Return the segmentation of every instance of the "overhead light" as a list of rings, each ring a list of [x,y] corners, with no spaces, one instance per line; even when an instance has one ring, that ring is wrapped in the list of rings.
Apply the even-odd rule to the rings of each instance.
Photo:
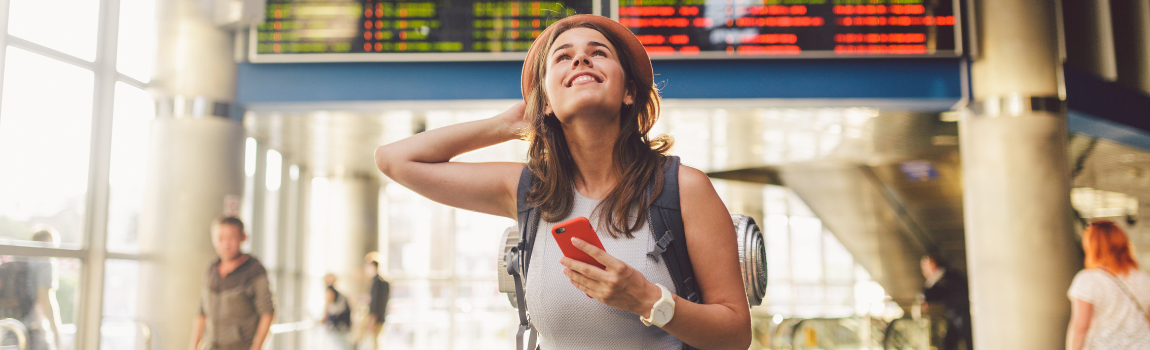
[[[1139,205],[1137,197],[1121,193],[1101,190],[1085,187],[1071,189],[1071,199],[1072,205],[1082,218],[1097,218],[1137,216]]]

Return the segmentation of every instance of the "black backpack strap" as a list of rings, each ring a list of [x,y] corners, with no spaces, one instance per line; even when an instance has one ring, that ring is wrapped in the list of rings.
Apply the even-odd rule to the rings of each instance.
[[[662,190],[649,209],[649,216],[652,233],[657,242],[652,251],[647,255],[659,261],[658,256],[662,256],[674,282],[677,295],[694,303],[702,303],[702,298],[687,249],[680,203],[678,173],[680,161],[678,156],[669,156],[665,158],[663,169],[663,183]]]
[[[517,220],[520,236],[518,247],[522,255],[522,272],[526,277],[539,222],[539,212],[538,207],[528,202],[527,198],[528,194],[533,187],[536,178],[532,172],[525,166],[522,171],[517,188]]]
[[[518,184],[516,197],[517,215],[517,221],[520,234],[520,240],[516,247],[511,250],[507,257],[507,272],[514,278],[517,307],[520,320],[520,324],[516,338],[517,350],[535,350],[537,343],[537,332],[533,330],[527,310],[523,283],[531,257],[531,253],[538,226],[538,208],[528,203],[527,196],[533,186],[535,177],[533,173],[524,165]],[[526,349],[523,345],[524,333],[529,333],[529,340]]]

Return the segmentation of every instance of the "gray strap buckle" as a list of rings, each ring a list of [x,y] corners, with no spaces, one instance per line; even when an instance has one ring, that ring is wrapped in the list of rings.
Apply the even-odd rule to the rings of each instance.
[[[670,230],[668,230],[662,236],[656,244],[651,251],[646,254],[649,257],[658,262],[660,261],[660,257],[667,249],[669,245],[673,240],[673,236]]]

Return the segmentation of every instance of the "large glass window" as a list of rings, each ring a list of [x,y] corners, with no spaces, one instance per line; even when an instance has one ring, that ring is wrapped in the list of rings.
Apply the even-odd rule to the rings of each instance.
[[[769,314],[785,317],[845,317],[855,315],[878,315],[885,311],[885,292],[865,271],[837,239],[792,191],[784,187],[768,185],[763,188],[764,205],[766,218],[763,226],[768,258],[768,282],[767,293],[763,304]]]
[[[144,346],[132,340],[141,333],[135,315],[138,268],[138,218],[143,206],[150,123],[155,115],[154,102],[141,83],[150,81],[155,59],[156,31],[155,0],[125,0],[110,2],[95,0],[12,0],[5,2],[8,17],[0,17],[8,46],[3,48],[3,90],[0,101],[0,251],[0,299],[32,293],[38,315],[20,314],[25,311],[0,310],[0,318],[11,317],[21,321],[31,330],[32,349],[43,348],[35,342],[52,341],[62,350],[97,348],[123,349]],[[78,315],[102,302],[107,322],[82,323]],[[85,259],[103,249],[119,260],[106,261]],[[13,305],[27,306],[29,300],[0,300],[0,309]],[[82,275],[105,270],[105,278],[91,279]],[[119,40],[100,40],[101,33],[118,35]],[[99,52],[119,53],[102,57],[111,61],[97,60]],[[91,240],[91,236],[106,233],[106,240]],[[25,265],[29,273],[11,273]],[[107,21],[118,13],[120,21]],[[11,278],[27,280],[18,284]],[[103,294],[105,300],[93,297]]]
[[[151,80],[155,63],[156,29],[156,0],[120,0],[120,22],[116,68],[120,72],[134,79],[146,83]]]
[[[81,262],[79,259],[43,257],[0,256],[0,318],[11,318],[22,322],[28,329],[29,348],[40,349],[49,344],[55,344],[59,350],[68,350],[75,349],[79,306]],[[14,339],[9,335],[5,335],[2,345],[14,345]]]
[[[59,232],[63,248],[79,248],[83,240],[86,193],[87,194],[92,112],[93,72],[17,48],[7,47],[4,71],[3,103],[0,107],[0,168],[6,169],[0,172],[0,240],[30,240],[33,227],[40,224],[52,226]]]
[[[138,261],[130,260],[107,260],[105,270],[103,320],[100,346],[101,350],[108,350],[142,348],[143,344],[151,340],[151,330],[148,325],[138,322],[137,305],[139,286],[140,265]]]
[[[10,0],[8,33],[12,35],[90,62],[95,60],[99,17],[100,0],[57,0],[53,1],[33,0]],[[12,69],[5,72],[11,73]]]
[[[138,219],[143,206],[148,154],[148,148],[151,122],[155,116],[154,102],[148,92],[124,83],[117,83],[114,103],[112,149],[110,175],[110,191],[108,229],[108,251],[133,254],[139,252],[138,231]]]

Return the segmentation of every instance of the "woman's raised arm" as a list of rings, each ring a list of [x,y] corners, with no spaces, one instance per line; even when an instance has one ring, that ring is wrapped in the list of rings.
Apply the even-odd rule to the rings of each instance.
[[[524,103],[519,102],[508,110],[492,118],[433,129],[378,148],[375,153],[375,161],[378,168],[392,180],[436,202],[455,207],[505,217],[515,218],[515,197],[519,174],[523,167],[522,163],[458,163],[449,161],[458,155],[518,138],[517,131],[525,128],[529,125],[523,121]]]

